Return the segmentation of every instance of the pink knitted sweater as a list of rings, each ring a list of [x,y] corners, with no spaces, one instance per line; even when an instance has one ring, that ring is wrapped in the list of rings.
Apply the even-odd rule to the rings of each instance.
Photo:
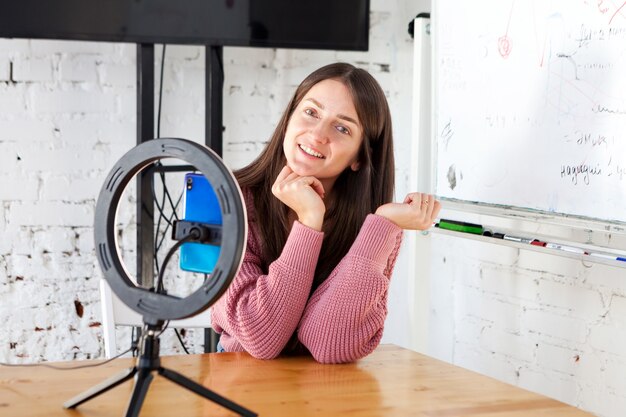
[[[268,272],[261,269],[261,253],[253,206],[249,197],[247,205],[249,221],[247,248],[240,271],[225,293],[211,308],[212,326],[217,333],[221,333],[220,343],[226,351],[246,351],[256,358],[269,359],[278,357],[296,331],[298,339],[319,363],[341,363],[354,361],[371,353],[379,345],[387,312],[387,294],[391,275],[402,238],[402,229],[383,217],[372,214],[368,215],[352,247],[324,282],[309,296],[324,234],[295,221],[280,257],[270,264]]]

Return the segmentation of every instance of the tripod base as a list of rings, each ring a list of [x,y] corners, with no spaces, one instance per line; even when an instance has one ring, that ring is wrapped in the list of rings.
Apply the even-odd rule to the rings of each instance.
[[[181,386],[240,415],[244,417],[256,417],[257,414],[219,395],[203,386],[176,372],[160,366],[160,360],[158,356],[158,340],[153,331],[143,338],[142,353],[138,361],[138,365],[121,372],[67,401],[62,405],[67,409],[72,409],[89,400],[112,389],[135,376],[135,383],[125,417],[138,417],[150,384],[154,378],[152,372],[156,371],[160,375]]]

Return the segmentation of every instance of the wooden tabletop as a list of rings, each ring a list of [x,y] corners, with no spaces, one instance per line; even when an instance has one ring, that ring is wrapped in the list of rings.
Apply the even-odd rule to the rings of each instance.
[[[360,416],[483,417],[579,417],[591,415],[573,407],[411,351],[390,345],[380,347],[368,357],[353,364],[337,365],[322,365],[307,357],[282,358],[268,361],[257,360],[244,353],[220,353],[162,357],[162,365],[180,373],[262,416],[340,416],[355,417]],[[85,416],[96,417],[124,415],[132,388],[131,380],[81,405],[75,410],[62,409],[63,402],[134,364],[133,359],[119,359],[99,367],[68,371],[60,371],[39,367],[17,368],[0,367],[0,415],[13,417],[32,416]],[[237,416],[217,405],[188,391],[155,374],[140,416]],[[61,364],[72,366],[83,362]]]

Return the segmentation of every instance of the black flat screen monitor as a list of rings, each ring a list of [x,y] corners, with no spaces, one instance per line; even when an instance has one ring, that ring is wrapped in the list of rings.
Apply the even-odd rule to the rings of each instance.
[[[349,50],[367,50],[369,26],[369,0],[318,0],[314,1],[288,0],[15,0],[4,2],[0,15],[0,37],[37,38],[140,43],[159,43],[318,49]]]

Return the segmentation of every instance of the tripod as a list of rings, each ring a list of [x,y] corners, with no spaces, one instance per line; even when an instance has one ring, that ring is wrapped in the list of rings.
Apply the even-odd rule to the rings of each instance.
[[[147,324],[141,338],[141,351],[136,365],[108,379],[80,394],[64,403],[64,408],[71,409],[109,390],[134,377],[135,383],[125,416],[134,417],[138,416],[150,384],[153,379],[152,372],[157,370],[158,374],[183,387],[244,417],[256,417],[257,414],[221,396],[199,384],[176,372],[161,366],[159,354],[159,341],[158,337],[163,326],[162,322],[158,325],[151,325]]]

